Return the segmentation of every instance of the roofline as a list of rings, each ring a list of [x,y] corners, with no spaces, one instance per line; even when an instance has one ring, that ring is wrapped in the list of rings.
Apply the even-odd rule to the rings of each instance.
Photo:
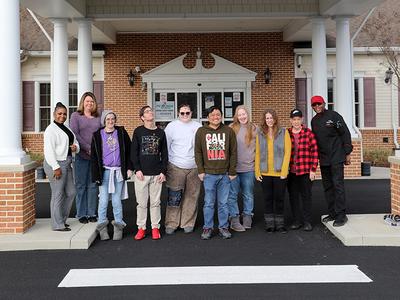
[[[382,53],[382,51],[380,47],[354,47],[353,50],[354,54],[365,54],[378,53]],[[294,51],[295,54],[304,55],[311,55],[312,53],[312,48],[295,48]],[[326,50],[327,54],[335,54],[336,52],[336,48],[327,48]],[[390,47],[390,50],[397,51],[395,52],[400,52],[400,47]]]

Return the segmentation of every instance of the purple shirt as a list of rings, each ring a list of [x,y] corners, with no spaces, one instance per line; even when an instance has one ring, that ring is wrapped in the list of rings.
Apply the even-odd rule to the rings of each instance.
[[[90,159],[90,155],[88,153],[90,152],[93,133],[98,130],[101,126],[99,117],[89,118],[84,115],[80,115],[78,112],[74,112],[71,116],[70,121],[70,127],[74,133],[79,143],[81,149],[79,153],[80,157],[84,159]]]
[[[102,146],[102,153],[103,165],[109,167],[121,167],[120,151],[118,137],[117,130],[115,130],[111,133],[107,133],[104,129],[101,130]]]

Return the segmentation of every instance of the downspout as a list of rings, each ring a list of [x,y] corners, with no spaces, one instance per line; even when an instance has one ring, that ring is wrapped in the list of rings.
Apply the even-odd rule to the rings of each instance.
[[[53,80],[54,68],[54,60],[53,55],[54,57],[53,44],[53,40],[51,37],[40,22],[36,16],[31,10],[27,8],[27,10],[30,14],[43,33],[49,41],[50,45],[50,62],[51,64],[50,81],[51,101],[53,101],[54,97],[54,87],[53,89],[54,84]]]
[[[397,152],[399,152],[400,149],[399,144],[397,141],[398,136],[397,135],[397,126],[395,121],[396,117],[395,111],[396,109],[395,96],[396,92],[395,87],[396,87],[393,83],[393,77],[390,82],[391,94],[391,108],[392,112],[391,116],[392,118],[393,138],[394,143],[395,147],[395,156],[399,156]]]
[[[365,24],[376,8],[377,7],[373,7],[368,13],[356,31],[351,38],[350,45],[350,49],[351,53],[350,58],[351,56],[351,80],[352,102],[353,108],[354,108],[355,100],[354,85],[354,59],[353,44],[355,39],[358,35]],[[355,123],[355,113],[354,109],[353,109],[352,127],[358,135],[361,140],[362,138],[362,134],[360,130],[358,128]],[[363,157],[362,142],[361,143],[361,162],[363,161]]]

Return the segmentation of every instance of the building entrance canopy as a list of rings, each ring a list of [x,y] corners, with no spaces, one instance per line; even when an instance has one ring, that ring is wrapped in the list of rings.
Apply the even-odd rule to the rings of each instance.
[[[94,43],[116,43],[116,33],[124,33],[177,32],[264,32],[268,31],[283,32],[284,41],[290,42],[299,41],[310,41],[312,36],[312,28],[311,19],[318,16],[328,18],[340,15],[352,16],[361,15],[385,0],[294,0],[265,0],[261,1],[247,0],[224,0],[210,1],[204,0],[192,1],[182,0],[148,1],[126,0],[56,0],[21,0],[21,4],[44,18],[66,18],[71,19],[88,18],[93,20],[92,29],[92,38]],[[72,21],[68,29],[70,36],[78,37],[78,24]],[[327,25],[329,30],[335,31],[335,23],[328,20]]]

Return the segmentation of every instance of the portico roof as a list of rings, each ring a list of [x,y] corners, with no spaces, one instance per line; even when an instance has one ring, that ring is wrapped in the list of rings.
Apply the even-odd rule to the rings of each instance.
[[[311,41],[311,18],[320,16],[327,19],[339,15],[356,16],[364,13],[373,7],[385,1],[383,0],[264,0],[260,1],[248,0],[217,0],[213,1],[201,0],[157,0],[142,1],[134,0],[21,0],[21,4],[44,18],[67,18],[72,20],[79,18],[93,18],[92,35],[94,43],[115,43],[117,33],[208,32],[262,32],[273,31],[283,32],[284,41]],[[77,22],[71,22],[68,27],[70,36],[77,36]],[[327,31],[334,22],[327,22]]]

